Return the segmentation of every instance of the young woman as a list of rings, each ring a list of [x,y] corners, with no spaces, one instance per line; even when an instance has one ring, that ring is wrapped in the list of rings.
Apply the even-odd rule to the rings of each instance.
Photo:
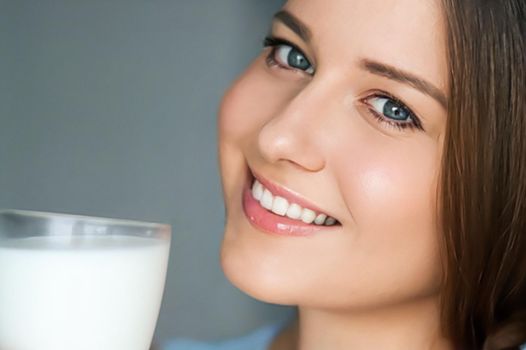
[[[231,283],[255,298],[272,303],[298,306],[299,321],[272,340],[271,349],[331,350],[346,349],[518,349],[526,340],[526,4],[525,0],[289,0],[275,16],[263,51],[225,94],[219,113],[219,152],[227,219],[221,254],[222,266]]]

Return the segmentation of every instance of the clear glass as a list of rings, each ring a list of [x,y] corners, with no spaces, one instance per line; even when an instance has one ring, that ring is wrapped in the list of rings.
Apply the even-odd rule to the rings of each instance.
[[[148,350],[151,344],[163,294],[169,255],[171,229],[169,225],[61,214],[11,210],[0,210],[0,350]]]

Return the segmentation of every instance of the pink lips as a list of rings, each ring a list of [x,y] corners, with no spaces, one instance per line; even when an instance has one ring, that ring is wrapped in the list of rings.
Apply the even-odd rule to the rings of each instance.
[[[251,183],[247,183],[243,192],[243,207],[245,214],[253,226],[266,233],[288,236],[307,236],[322,231],[331,230],[339,226],[323,226],[312,224],[307,224],[301,221],[291,219],[285,216],[281,216],[273,213],[262,207],[259,202],[254,199],[251,192]],[[303,199],[299,197],[289,190],[274,184],[258,176],[257,179],[268,189],[274,194],[285,198],[290,202],[296,203],[305,208],[311,209],[319,213],[323,211],[308,203]]]

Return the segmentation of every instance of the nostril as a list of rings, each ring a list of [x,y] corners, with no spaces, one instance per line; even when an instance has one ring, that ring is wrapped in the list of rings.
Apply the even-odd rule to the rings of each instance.
[[[278,116],[270,121],[262,127],[259,131],[257,143],[258,150],[265,161],[272,164],[288,162],[304,170],[311,172],[319,171],[325,167],[325,161],[322,150],[316,144],[314,135],[309,132],[301,122],[289,124],[291,120],[282,116]]]

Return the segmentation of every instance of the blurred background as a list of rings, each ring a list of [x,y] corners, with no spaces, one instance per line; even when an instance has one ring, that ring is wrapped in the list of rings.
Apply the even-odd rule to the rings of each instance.
[[[182,336],[206,340],[221,339],[240,335],[260,326],[287,318],[293,312],[289,308],[264,304],[250,298],[229,284],[219,267],[219,248],[222,236],[223,210],[216,155],[216,112],[224,90],[260,51],[273,14],[283,4],[282,0],[204,0],[194,1],[172,0],[96,0],[85,1],[57,0],[0,0],[0,207],[71,213],[171,223],[174,232],[168,278],[156,336],[159,341]]]

